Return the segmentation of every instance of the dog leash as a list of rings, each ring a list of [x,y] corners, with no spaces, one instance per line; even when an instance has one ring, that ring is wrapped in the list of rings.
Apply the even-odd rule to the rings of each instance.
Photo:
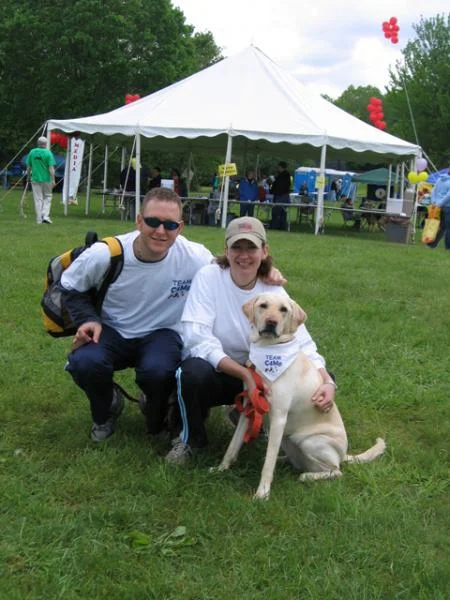
[[[243,413],[248,420],[248,426],[244,436],[244,443],[254,439],[259,435],[263,422],[264,415],[269,411],[270,405],[264,394],[263,378],[256,372],[254,365],[249,369],[257,388],[253,392],[250,397],[246,389],[235,396],[235,402],[236,408],[239,413]],[[244,399],[247,399],[247,403],[244,406]]]

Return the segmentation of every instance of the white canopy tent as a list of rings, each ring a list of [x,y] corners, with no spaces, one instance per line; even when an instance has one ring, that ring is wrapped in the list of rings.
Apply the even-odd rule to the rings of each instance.
[[[232,151],[241,152],[252,150],[256,153],[268,153],[298,159],[311,156],[311,146],[321,149],[320,169],[323,175],[327,156],[367,162],[380,162],[381,156],[387,160],[401,161],[422,155],[420,147],[391,135],[355,118],[319,96],[311,93],[307,88],[255,47],[249,47],[241,52],[223,60],[181,81],[130,104],[100,115],[65,120],[51,119],[47,124],[49,132],[56,129],[65,133],[78,132],[91,136],[91,141],[103,135],[118,142],[125,136],[134,136],[136,141],[136,157],[139,170],[142,137],[150,139],[153,148],[162,150],[223,152],[226,146],[226,162],[231,162]],[[316,232],[323,217],[323,187],[319,192]],[[222,214],[222,226],[226,221],[227,184],[225,185],[225,196]],[[137,173],[136,209],[139,210],[139,173]]]

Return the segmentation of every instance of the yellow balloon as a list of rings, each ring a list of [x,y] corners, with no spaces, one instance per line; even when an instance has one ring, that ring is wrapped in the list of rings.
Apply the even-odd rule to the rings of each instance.
[[[422,172],[418,174],[418,180],[419,182],[423,182],[427,181],[429,175],[428,174],[426,171],[422,171]]]
[[[408,180],[411,184],[417,184],[419,181],[418,177],[419,177],[417,173],[413,171],[410,171],[407,176]]]

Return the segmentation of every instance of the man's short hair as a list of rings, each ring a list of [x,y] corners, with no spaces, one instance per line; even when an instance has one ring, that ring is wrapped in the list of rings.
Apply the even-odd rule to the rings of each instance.
[[[142,214],[146,206],[151,200],[155,200],[160,202],[175,203],[179,208],[180,214],[180,218],[181,218],[183,206],[180,198],[178,194],[168,188],[157,187],[150,190],[145,196],[142,202],[141,209]]]
[[[286,169],[287,167],[287,163],[285,161],[281,161],[277,164],[283,169]]]

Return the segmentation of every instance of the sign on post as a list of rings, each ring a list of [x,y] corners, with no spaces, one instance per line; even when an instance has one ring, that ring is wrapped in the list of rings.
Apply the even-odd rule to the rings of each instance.
[[[235,163],[226,163],[228,164],[223,164],[218,166],[218,173],[219,177],[230,176],[237,175],[237,168]]]

